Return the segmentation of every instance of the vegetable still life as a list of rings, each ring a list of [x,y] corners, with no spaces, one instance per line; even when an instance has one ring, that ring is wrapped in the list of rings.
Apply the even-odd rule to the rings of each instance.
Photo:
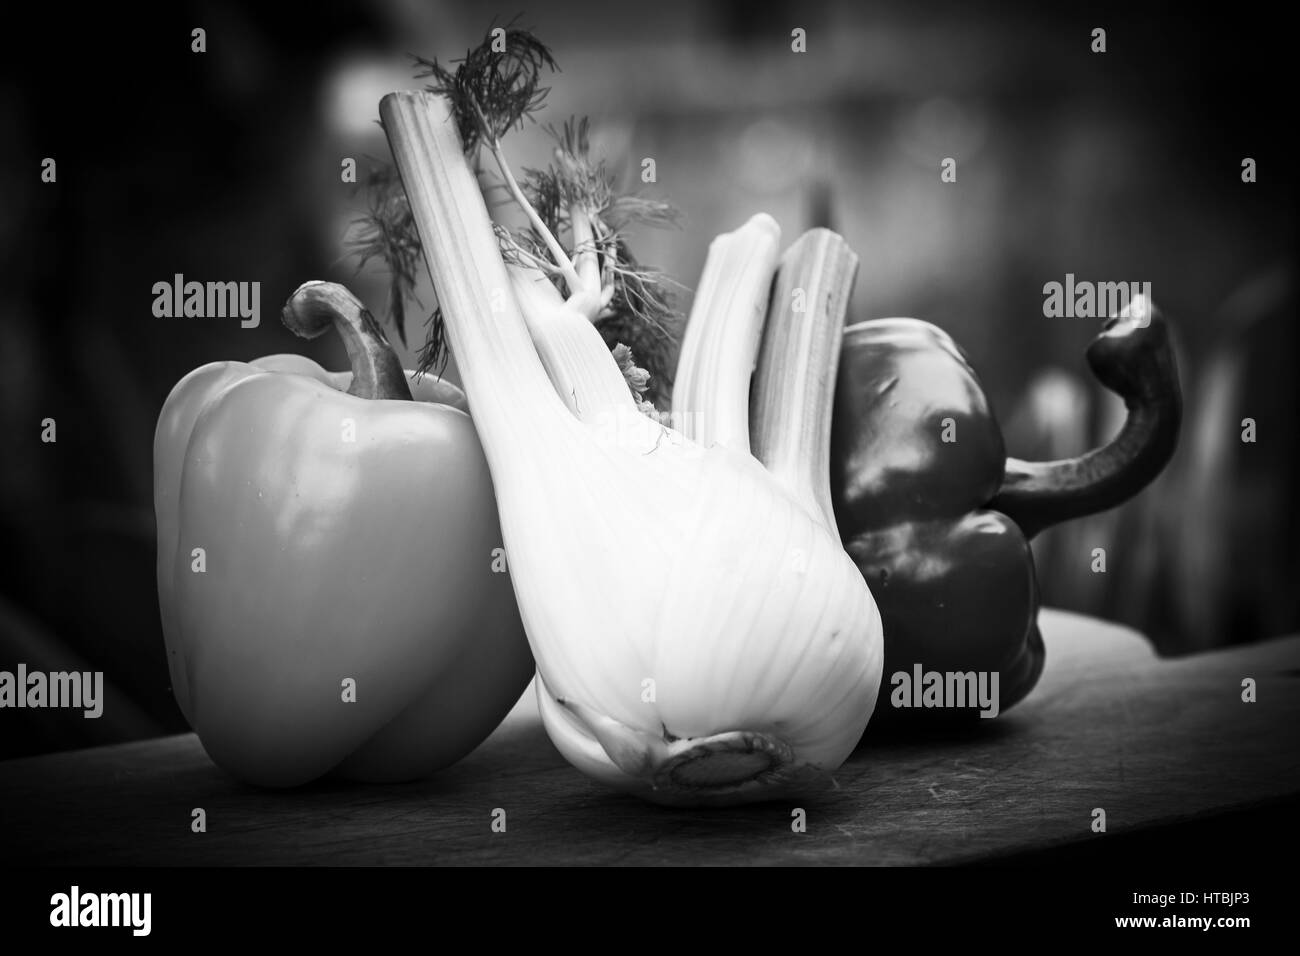
[[[371,176],[369,214],[353,243],[362,260],[380,260],[392,276],[386,316],[399,335],[420,269],[427,268],[437,299],[417,370],[404,371],[378,320],[342,285],[309,280],[285,304],[282,321],[298,336],[340,335],[353,368],[337,374],[295,355],[205,365],[183,378],[164,405],[153,446],[159,600],[176,700],[214,762],[239,779],[264,787],[291,787],[329,776],[377,783],[422,778],[464,757],[497,726],[535,673],[536,704],[550,742],[577,771],[607,787],[668,806],[721,806],[795,798],[827,787],[866,735],[996,716],[1030,695],[1045,665],[1030,537],[1048,525],[1115,506],[1158,476],[1176,447],[1182,405],[1168,324],[1141,298],[1107,321],[1087,354],[1096,378],[1126,402],[1128,421],[1116,439],[1076,459],[1034,463],[1008,458],[988,400],[958,344],[938,327],[910,318],[847,322],[860,258],[836,232],[812,228],[784,246],[780,224],[762,211],[711,241],[685,324],[674,309],[680,286],[633,255],[633,229],[682,227],[671,205],[630,192],[593,152],[586,118],[554,126],[551,165],[517,171],[508,160],[509,134],[542,109],[555,59],[530,31],[496,28],[455,64],[418,60],[427,89],[386,94],[377,108],[394,160]],[[982,707],[923,707],[895,678],[915,670],[988,676]],[[463,390],[440,379],[451,353]]]

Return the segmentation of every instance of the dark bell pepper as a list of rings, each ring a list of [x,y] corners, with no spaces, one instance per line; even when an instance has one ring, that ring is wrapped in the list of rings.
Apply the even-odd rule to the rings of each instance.
[[[896,673],[997,672],[1000,713],[1023,699],[1035,685],[1044,667],[1044,647],[1036,622],[1040,599],[1028,539],[1051,524],[1113,507],[1140,490],[1158,474],[1174,452],[1181,418],[1181,398],[1167,324],[1142,299],[1129,312],[1109,320],[1086,352],[1098,381],[1124,398],[1128,416],[1120,434],[1108,444],[1076,459],[1031,464],[1006,457],[1001,432],[975,374],[955,342],[939,328],[916,319],[896,318],[863,322],[845,329],[835,395],[831,448],[831,482],[834,513],[846,548],[868,582],[883,616],[886,662],[872,729],[944,725],[977,719],[979,707],[893,707],[890,692],[906,685],[890,681]]]

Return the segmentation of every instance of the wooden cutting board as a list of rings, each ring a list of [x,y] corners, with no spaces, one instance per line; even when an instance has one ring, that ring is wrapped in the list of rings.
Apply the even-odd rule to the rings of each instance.
[[[1027,701],[995,720],[982,721],[958,738],[868,744],[835,775],[839,787],[803,801],[807,832],[792,831],[793,805],[698,811],[668,810],[599,788],[563,762],[544,735],[530,691],[491,737],[465,761],[424,783],[388,786],[325,783],[290,792],[263,792],[234,782],[213,766],[193,734],[0,763],[0,857],[6,863],[99,865],[370,864],[903,864],[971,862],[1097,840],[1300,795],[1300,765],[1292,739],[1300,714],[1300,636],[1175,660],[1157,660],[1142,636],[1124,628],[1063,612],[1043,611],[1041,625],[1049,656],[1043,681]],[[191,832],[192,809],[206,810],[207,833]],[[1242,702],[1242,679],[1257,683],[1257,703]],[[1106,810],[1106,834],[1093,832],[1094,808]],[[496,809],[505,810],[506,832],[492,832]]]

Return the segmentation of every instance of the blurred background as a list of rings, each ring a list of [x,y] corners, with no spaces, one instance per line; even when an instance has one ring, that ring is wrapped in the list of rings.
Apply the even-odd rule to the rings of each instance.
[[[818,221],[841,231],[863,259],[850,320],[909,314],[942,325],[962,344],[988,391],[1014,456],[1035,459],[1075,455],[1111,437],[1123,408],[1092,381],[1082,358],[1098,322],[1042,317],[1043,283],[1064,278],[1147,282],[1176,329],[1187,414],[1177,457],[1156,484],[1122,509],[1047,532],[1034,542],[1045,603],[1121,621],[1143,631],[1161,654],[1178,655],[1300,630],[1297,543],[1295,232],[1290,34],[1261,13],[1110,3],[1026,6],[833,0],[627,1],[571,0],[497,9],[479,2],[325,0],[308,5],[175,2],[155,13],[97,12],[51,2],[5,31],[0,136],[0,428],[0,669],[104,670],[109,694],[103,718],[9,710],[0,718],[0,758],[185,730],[170,691],[156,600],[151,445],[157,414],[173,383],[199,364],[293,350],[340,370],[347,361],[335,338],[303,344],[278,325],[278,305],[305,279],[343,280],[378,313],[388,284],[380,268],[358,273],[343,241],[365,198],[339,178],[342,158],[387,157],[375,110],[384,91],[418,87],[407,53],[450,60],[516,14],[552,47],[559,64],[543,123],[587,113],[595,123],[594,150],[634,183],[645,157],[655,158],[658,181],[643,190],[684,210],[681,230],[639,234],[633,250],[684,283],[684,311],[710,239],[763,209],[778,218],[788,240]],[[155,319],[151,286],[178,273],[195,280],[261,281],[262,326],[243,330],[236,319]],[[544,164],[548,141],[533,127],[506,141],[515,167]],[[939,183],[942,158],[957,159],[957,184]],[[1091,548],[1107,548],[1107,574],[1090,572]],[[1092,28],[1107,29],[1107,53],[1090,53]],[[57,183],[40,183],[42,158],[57,159]],[[41,419],[56,419],[58,443],[40,442]],[[1258,161],[1258,183],[1242,184],[1241,160]],[[192,28],[207,30],[207,53],[190,52]],[[1258,441],[1240,442],[1242,418],[1257,420]],[[793,28],[807,31],[807,54],[790,52]],[[408,318],[411,346],[419,346],[421,312]]]

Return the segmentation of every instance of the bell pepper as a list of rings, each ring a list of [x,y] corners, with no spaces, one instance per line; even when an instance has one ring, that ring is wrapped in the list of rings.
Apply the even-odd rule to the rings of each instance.
[[[978,707],[893,706],[892,692],[915,693],[915,678],[933,673],[998,674],[998,712],[1004,712],[1029,694],[1044,668],[1044,646],[1036,623],[1039,599],[1029,539],[1051,524],[1113,507],[1140,490],[1158,474],[1174,452],[1181,418],[1181,398],[1167,324],[1144,299],[1135,298],[1126,312],[1109,320],[1087,351],[1087,360],[1099,382],[1124,399],[1128,415],[1120,434],[1108,444],[1075,459],[1034,464],[1006,458],[1002,435],[974,371],[949,335],[929,323],[906,317],[867,321],[845,329],[832,418],[831,461],[832,505],[846,549],[871,587],[885,624],[885,665],[873,728],[946,725],[978,717]]]
[[[459,388],[406,374],[375,321],[344,288],[308,282],[285,305],[283,320],[297,334],[313,338],[334,326],[344,338],[353,371],[333,374],[300,356],[273,356],[248,363],[219,361],[192,371],[175,386],[161,411],[154,444],[159,603],[172,684],[177,703],[215,763],[246,782],[291,787],[330,773],[371,782],[419,778],[462,757],[491,732],[522,693],[534,669],[504,561],[495,500],[486,461]]]

